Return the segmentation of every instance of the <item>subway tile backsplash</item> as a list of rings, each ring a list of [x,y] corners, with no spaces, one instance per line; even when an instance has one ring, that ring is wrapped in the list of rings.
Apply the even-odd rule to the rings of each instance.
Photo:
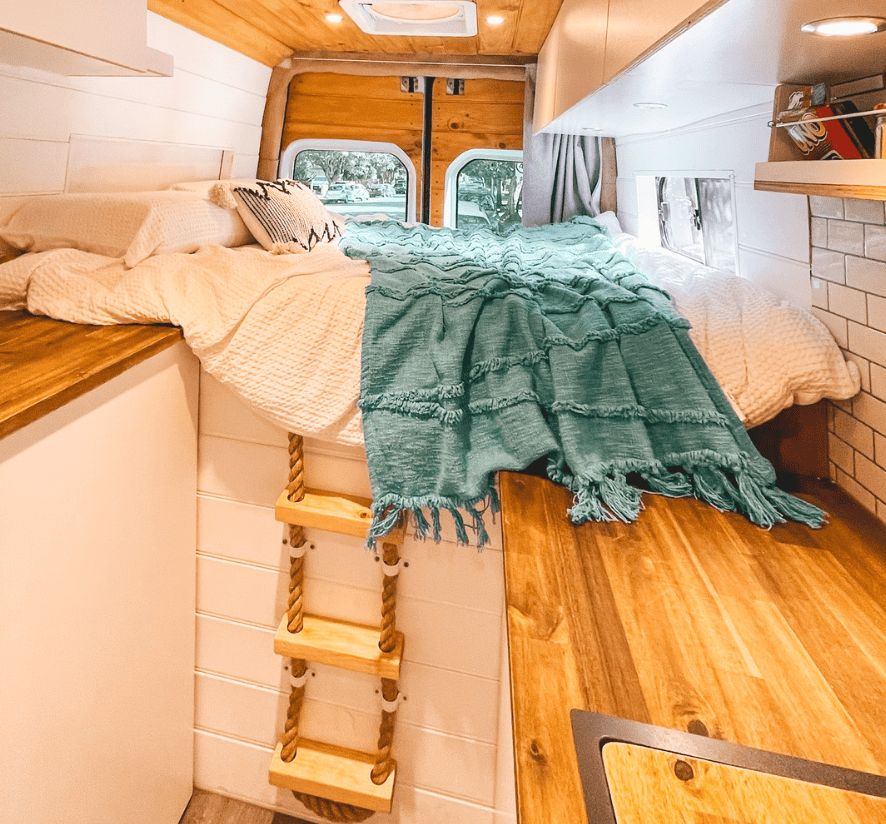
[[[886,522],[886,224],[883,202],[810,196],[811,222],[810,226],[813,312],[832,332],[847,358],[856,363],[862,376],[862,392],[852,400],[831,404],[829,416],[829,454],[832,479],[867,508]]]

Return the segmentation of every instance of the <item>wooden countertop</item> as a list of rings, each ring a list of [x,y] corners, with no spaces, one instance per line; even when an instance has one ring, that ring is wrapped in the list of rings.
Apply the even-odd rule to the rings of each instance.
[[[807,496],[830,512],[830,525],[816,532],[792,523],[761,531],[736,514],[719,512],[694,500],[645,496],[646,508],[636,524],[570,524],[565,514],[573,494],[541,478],[504,472],[501,479],[509,644],[519,824],[588,824],[573,744],[569,711],[578,708],[714,737],[749,746],[882,775],[886,774],[886,532],[880,522],[841,492],[822,482]]]
[[[16,311],[0,313],[0,437],[4,437],[120,374],[132,366],[183,339],[177,327],[132,325],[96,326],[68,323]]]

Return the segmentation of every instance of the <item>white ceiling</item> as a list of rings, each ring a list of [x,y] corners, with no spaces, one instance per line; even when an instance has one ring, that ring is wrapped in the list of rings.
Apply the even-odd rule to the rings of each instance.
[[[774,87],[780,83],[834,82],[881,72],[886,68],[886,32],[859,38],[828,38],[800,33],[800,26],[807,21],[841,15],[886,15],[886,0],[729,0],[683,34],[557,118],[544,131],[588,134],[587,127],[600,127],[602,134],[619,137],[633,134],[664,131],[763,103],[771,104]],[[669,104],[666,110],[640,110],[633,103],[650,101]]]

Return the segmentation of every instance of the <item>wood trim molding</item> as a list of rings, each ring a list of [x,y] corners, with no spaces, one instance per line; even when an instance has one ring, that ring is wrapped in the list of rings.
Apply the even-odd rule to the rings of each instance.
[[[610,211],[617,212],[617,170],[615,140],[610,137],[602,137],[601,142],[601,187],[600,212]]]
[[[428,53],[377,53],[355,52],[334,52],[315,50],[313,51],[296,51],[291,55],[290,60],[324,60],[333,62],[394,63],[405,65],[454,66],[470,68],[481,66],[520,67],[530,63],[535,63],[538,58],[534,55],[513,56],[509,55],[451,55]],[[285,66],[286,60],[280,64]]]

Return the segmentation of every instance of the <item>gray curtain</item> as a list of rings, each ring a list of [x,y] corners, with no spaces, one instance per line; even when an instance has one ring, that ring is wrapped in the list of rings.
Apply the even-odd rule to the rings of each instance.
[[[600,213],[601,178],[601,161],[600,138],[590,136],[555,134],[532,134],[532,126],[535,96],[536,66],[527,66],[524,114],[524,135],[523,226],[533,226],[563,222],[576,215],[595,216]]]

